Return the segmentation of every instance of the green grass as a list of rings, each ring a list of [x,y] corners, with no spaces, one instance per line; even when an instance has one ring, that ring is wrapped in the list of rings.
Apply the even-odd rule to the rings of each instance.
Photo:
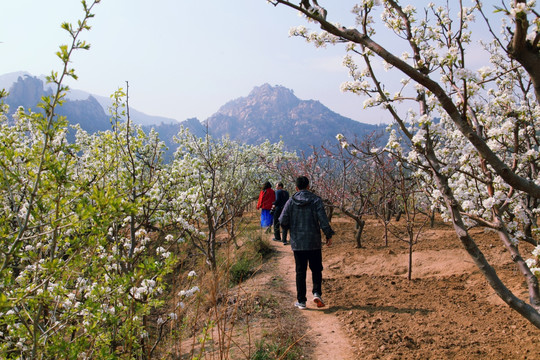
[[[234,285],[238,284],[250,277],[253,273],[254,268],[256,263],[255,259],[254,259],[244,252],[237,261],[230,267],[229,272],[230,278],[230,282]]]
[[[258,266],[262,263],[263,259],[267,258],[273,251],[268,240],[264,240],[258,235],[249,240],[243,252],[239,256],[234,264],[232,264],[229,270],[230,281],[232,285],[238,284],[250,277]]]
[[[289,341],[282,342],[278,342],[266,339],[262,339],[257,341],[256,348],[255,352],[251,358],[251,360],[276,360],[274,359],[292,360],[299,359],[301,355],[298,351],[294,346],[291,339],[286,339]]]

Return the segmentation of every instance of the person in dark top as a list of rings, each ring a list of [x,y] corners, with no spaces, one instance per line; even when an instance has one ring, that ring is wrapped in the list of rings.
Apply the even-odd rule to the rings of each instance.
[[[295,306],[301,309],[306,309],[306,276],[308,263],[311,270],[313,287],[313,300],[318,307],[324,307],[325,303],[322,299],[322,252],[321,229],[325,235],[328,247],[332,242],[332,237],[335,233],[331,227],[327,218],[321,198],[309,191],[309,179],[303,175],[296,179],[296,193],[287,201],[279,219],[282,227],[289,229],[291,247],[293,251],[295,260],[297,299]]]
[[[284,228],[280,226],[279,218],[286,203],[289,198],[289,194],[283,187],[283,182],[278,182],[275,193],[276,197],[272,208],[273,212],[274,224],[274,241],[283,241],[283,245],[287,245],[287,237],[288,229]]]

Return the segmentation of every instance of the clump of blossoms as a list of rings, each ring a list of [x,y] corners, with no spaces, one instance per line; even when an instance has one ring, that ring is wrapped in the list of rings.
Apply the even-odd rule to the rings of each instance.
[[[533,258],[527,259],[526,263],[530,269],[533,274],[540,279],[540,245],[539,245],[534,248],[532,252]]]

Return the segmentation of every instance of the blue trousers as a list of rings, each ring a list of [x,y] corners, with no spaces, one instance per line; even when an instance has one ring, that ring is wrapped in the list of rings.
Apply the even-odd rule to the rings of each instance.
[[[317,293],[322,296],[322,272],[323,268],[322,261],[322,252],[320,248],[316,250],[294,251],[293,250],[295,261],[297,296],[298,302],[306,302],[306,277],[308,264],[312,274],[312,280],[313,286],[312,293]]]
[[[268,227],[272,225],[273,221],[273,216],[270,212],[270,210],[264,209],[262,209],[261,212],[261,227]]]

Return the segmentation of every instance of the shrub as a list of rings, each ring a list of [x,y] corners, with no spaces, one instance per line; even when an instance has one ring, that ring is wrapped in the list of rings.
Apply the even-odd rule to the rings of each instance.
[[[232,265],[229,270],[230,280],[233,285],[239,284],[240,283],[249,277],[254,273],[253,268],[255,264],[255,259],[251,258],[247,253],[243,253],[239,258],[237,262]]]

